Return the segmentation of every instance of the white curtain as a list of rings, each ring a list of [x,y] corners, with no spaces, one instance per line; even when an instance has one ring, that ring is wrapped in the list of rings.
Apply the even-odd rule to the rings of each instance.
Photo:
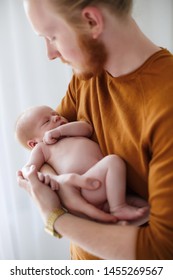
[[[57,61],[50,62],[46,55],[44,42],[34,34],[25,16],[21,0],[1,0],[0,3],[0,152],[0,253],[0,259],[69,259],[69,245],[66,239],[58,240],[46,234],[43,229],[43,224],[40,218],[38,211],[29,197],[24,191],[19,188],[16,182],[16,170],[20,169],[28,157],[29,153],[19,145],[14,137],[14,128],[17,117],[24,109],[30,106],[37,105],[46,104],[55,108],[59,103],[66,90],[71,74],[70,68]]]
[[[58,240],[46,234],[43,229],[43,225],[37,209],[32,202],[26,193],[17,186],[16,179],[16,172],[25,162],[28,157],[28,152],[23,149],[15,140],[14,135],[14,129],[15,121],[20,112],[29,106],[46,104],[55,108],[65,93],[71,74],[70,68],[61,64],[58,60],[49,62],[46,56],[44,42],[34,34],[25,17],[21,0],[1,0],[0,3],[0,259],[69,259],[69,243],[65,238]],[[134,16],[145,33],[156,43],[173,51],[173,0],[136,0],[134,7]]]

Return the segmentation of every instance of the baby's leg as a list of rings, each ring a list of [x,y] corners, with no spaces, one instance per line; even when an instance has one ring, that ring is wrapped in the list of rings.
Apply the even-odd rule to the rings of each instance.
[[[85,198],[86,199],[91,203],[96,203],[94,204],[103,203],[108,200],[110,211],[111,211],[116,207],[121,204],[125,204],[125,194],[126,174],[126,170],[125,165],[122,159],[119,157],[115,155],[108,155],[102,159],[89,169],[83,176],[94,178],[100,181],[102,186],[95,190],[90,191],[86,190],[82,190],[82,193]]]
[[[145,207],[139,208],[131,206],[126,203],[126,169],[124,161],[119,157],[115,155],[110,155],[105,157],[101,160],[95,165],[86,172],[83,176],[89,176],[94,178],[100,180],[102,184],[101,187],[94,191],[81,190],[83,195],[90,203],[98,204],[102,203],[106,200],[108,200],[109,208],[110,208],[110,212],[118,218],[122,220],[129,220],[138,218],[142,216],[146,211]]]
[[[91,190],[89,190],[82,188],[81,191],[83,197],[90,203],[98,207],[99,206],[103,206],[106,201],[107,201],[107,197],[105,183],[106,175],[108,170],[107,169],[106,165],[105,158],[103,158],[94,165],[86,172],[82,175],[80,176],[88,178],[93,178],[97,181],[95,182],[99,181],[101,184],[99,188]]]
[[[107,156],[107,168],[108,170],[106,178],[106,185],[107,199],[109,204],[110,210],[111,213],[121,220],[133,220],[142,217],[144,214],[148,209],[148,207],[144,207],[140,208],[133,206],[127,204],[126,199],[126,167],[124,161],[119,157],[115,155],[109,155],[111,156]]]

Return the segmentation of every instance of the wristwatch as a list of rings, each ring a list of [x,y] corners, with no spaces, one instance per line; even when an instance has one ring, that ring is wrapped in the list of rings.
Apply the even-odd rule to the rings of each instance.
[[[68,212],[65,209],[61,208],[55,208],[57,209],[53,209],[50,213],[45,226],[45,231],[53,236],[57,237],[58,238],[62,238],[62,235],[58,233],[58,232],[54,230],[54,224],[57,219],[62,215]]]

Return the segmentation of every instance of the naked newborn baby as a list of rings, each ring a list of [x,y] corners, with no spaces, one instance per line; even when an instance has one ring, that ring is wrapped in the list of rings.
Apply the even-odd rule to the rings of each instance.
[[[92,212],[92,205],[98,208],[98,215],[108,201],[109,213],[121,220],[133,220],[142,217],[148,209],[146,201],[141,208],[131,206],[126,203],[126,167],[124,161],[116,155],[110,155],[103,157],[102,153],[98,144],[90,139],[93,132],[92,125],[85,121],[80,121],[70,122],[48,106],[39,106],[27,109],[18,119],[16,125],[16,134],[18,139],[23,146],[32,149],[29,160],[22,169],[23,175],[27,180],[27,175],[31,166],[34,165],[39,172],[45,162],[49,164],[55,171],[59,175],[76,173],[80,175],[95,179],[94,184],[99,186],[96,190],[79,189],[76,187],[71,187],[71,191],[72,197],[74,192],[78,192],[87,202],[90,206],[88,215],[92,218],[97,218]],[[50,174],[50,185],[54,190],[59,188],[58,192],[63,201],[65,196],[63,189],[60,184],[55,184],[57,176]],[[105,219],[111,220],[111,215],[105,212]],[[43,180],[44,175],[40,175],[40,180]],[[63,202],[66,208],[69,206]]]

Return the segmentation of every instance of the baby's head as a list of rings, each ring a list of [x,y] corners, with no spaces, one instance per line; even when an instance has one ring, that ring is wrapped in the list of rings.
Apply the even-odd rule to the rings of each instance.
[[[38,107],[33,107],[29,108],[20,115],[16,123],[15,133],[17,138],[22,145],[27,148],[31,148],[32,149],[37,143],[42,142],[45,132],[53,129],[68,122],[66,119],[61,116],[58,115],[56,111],[55,111],[51,108],[47,106],[36,106]]]

